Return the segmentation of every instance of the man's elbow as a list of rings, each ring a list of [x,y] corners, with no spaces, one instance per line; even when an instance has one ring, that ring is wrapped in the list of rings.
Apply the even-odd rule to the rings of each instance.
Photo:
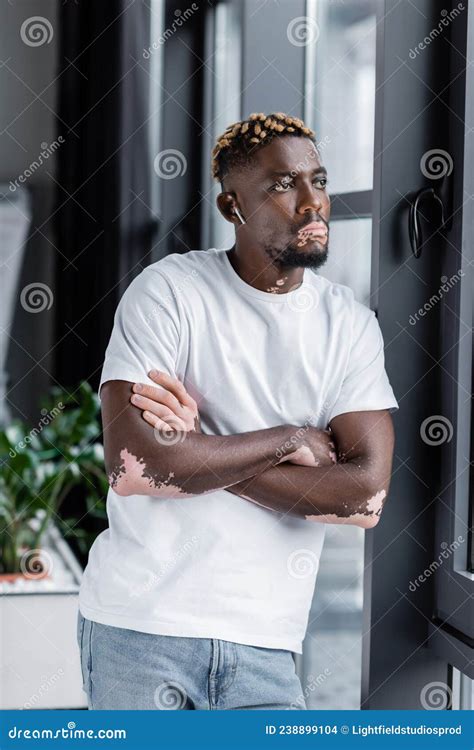
[[[108,461],[106,459],[106,469],[109,485],[116,494],[123,497],[139,494],[142,489],[144,463],[132,454],[124,447],[120,452],[120,456]]]
[[[380,519],[380,515],[368,515],[360,518],[357,524],[360,527],[364,529],[372,529],[378,524]]]
[[[379,523],[383,507],[387,498],[387,489],[383,489],[369,488],[368,495],[363,512],[359,513],[358,525],[364,529],[370,529],[375,527]]]
[[[140,494],[136,483],[124,472],[119,473],[112,471],[108,476],[109,485],[116,495],[123,497],[125,497],[136,494]]]
[[[137,492],[131,487],[130,482],[126,482],[124,476],[119,479],[111,479],[109,476],[109,485],[116,495],[123,497],[129,496],[133,494],[137,494]]]

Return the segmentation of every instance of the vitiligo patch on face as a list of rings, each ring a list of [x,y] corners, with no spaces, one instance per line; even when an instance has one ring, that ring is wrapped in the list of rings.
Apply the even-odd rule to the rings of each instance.
[[[327,231],[323,232],[319,229],[307,230],[301,230],[297,233],[300,240],[297,244],[297,246],[301,247],[307,244],[308,241],[318,239],[320,242],[325,243],[327,239]]]
[[[129,452],[127,448],[123,448],[120,452],[121,464],[109,474],[109,480],[111,487],[123,494],[144,494],[143,489],[141,485],[146,483],[152,495],[160,497],[193,497],[192,493],[186,493],[182,488],[171,482],[174,477],[174,472],[169,472],[167,477],[165,478],[155,476],[149,472],[146,466],[146,462]]]

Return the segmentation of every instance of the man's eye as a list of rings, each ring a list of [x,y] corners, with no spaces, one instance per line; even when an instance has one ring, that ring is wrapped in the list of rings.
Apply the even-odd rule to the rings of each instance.
[[[313,181],[316,182],[323,183],[322,188],[323,190],[326,186],[327,188],[328,180],[326,177],[319,177],[321,178],[317,178]]]
[[[289,182],[280,182],[275,184],[274,189],[277,192],[285,192],[289,191],[287,189],[291,187],[293,183]]]

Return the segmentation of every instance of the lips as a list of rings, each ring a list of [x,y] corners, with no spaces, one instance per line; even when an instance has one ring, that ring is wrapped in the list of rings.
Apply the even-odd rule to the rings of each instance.
[[[316,221],[318,222],[313,222],[300,229],[298,232],[298,236],[303,237],[307,235],[311,235],[313,237],[318,237],[316,236],[325,237],[328,233],[328,229],[326,225],[321,221]]]

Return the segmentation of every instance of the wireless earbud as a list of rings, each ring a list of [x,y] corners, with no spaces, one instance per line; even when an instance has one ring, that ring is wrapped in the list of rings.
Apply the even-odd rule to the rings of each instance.
[[[238,217],[241,223],[241,224],[245,224],[246,222],[243,217],[241,213],[237,207],[234,207],[233,211]]]

